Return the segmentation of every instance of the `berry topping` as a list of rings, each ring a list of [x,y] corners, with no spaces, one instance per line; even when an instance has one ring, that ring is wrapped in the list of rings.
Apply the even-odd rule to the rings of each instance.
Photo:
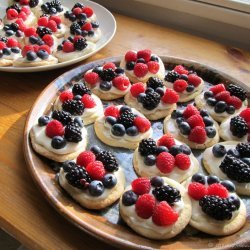
[[[164,184],[164,180],[160,177],[158,176],[154,176],[156,177],[152,177],[150,183],[151,181],[151,185],[155,187],[159,187],[163,185]]]
[[[175,166],[179,167],[178,168],[182,170],[186,170],[189,169],[189,168],[191,164],[191,162],[189,156],[185,154],[181,153],[179,155],[178,153],[175,157]]]
[[[161,100],[165,103],[169,104],[173,104],[178,102],[179,98],[179,96],[174,90],[170,89],[166,89],[165,94],[163,95]]]
[[[174,168],[175,160],[174,156],[167,152],[162,152],[157,156],[156,163],[157,168],[164,174],[172,172],[173,168]]]
[[[215,99],[218,101],[222,101],[227,102],[228,101],[230,97],[230,93],[227,91],[221,91],[223,92],[219,92],[219,93],[215,95]]]
[[[104,190],[104,186],[102,182],[97,180],[95,180],[91,182],[88,187],[89,191],[89,193],[93,196],[99,196],[103,194]]]
[[[127,89],[129,87],[130,83],[129,79],[125,76],[123,75],[122,75],[115,77],[112,81],[112,82],[114,86],[115,87],[120,90],[123,91]]]
[[[144,77],[148,72],[148,66],[146,64],[142,63],[137,63],[134,67],[134,74],[139,78]]]
[[[180,65],[176,65],[178,66],[175,66],[174,71],[181,75],[182,74],[186,74],[187,75],[188,74],[188,70],[185,69],[184,66]]]
[[[52,47],[54,44],[54,40],[52,36],[48,34],[47,34],[43,36],[42,39],[45,43],[47,45],[50,47]]]
[[[73,95],[72,91],[66,90],[68,91],[64,91],[60,94],[59,98],[62,103],[66,101],[71,100],[73,99]]]
[[[105,170],[102,162],[98,161],[93,161],[95,162],[91,162],[87,165],[86,170],[91,178],[95,180],[102,180],[105,174]]]
[[[156,152],[156,143],[154,139],[150,138],[146,139],[144,139],[140,142],[139,147],[139,153],[143,156],[152,155],[150,154],[155,154]]]
[[[103,179],[102,181],[105,188],[111,189],[112,188],[117,184],[117,177],[116,179],[115,175],[111,174],[106,174]]]
[[[158,88],[163,88],[163,81],[157,77],[150,77],[147,82],[147,84],[146,82],[148,88],[151,88],[155,90]]]
[[[137,200],[135,206],[135,210],[138,216],[144,219],[147,219],[151,217],[152,216],[155,205],[155,198],[150,194],[142,194]]]
[[[9,48],[16,47],[20,47],[20,46],[19,42],[15,39],[13,38],[9,38],[6,44],[8,48],[9,46]]]
[[[92,29],[92,24],[90,23],[85,23],[81,28],[82,30],[87,31],[91,31]]]
[[[188,119],[190,117],[194,115],[198,115],[200,114],[197,108],[190,104],[189,104],[185,109],[183,113],[183,117],[186,119]]]
[[[70,122],[72,121],[72,119],[70,113],[64,111],[60,111],[54,110],[52,114],[52,118],[59,121],[60,122],[65,126],[66,125]]]
[[[141,82],[139,82],[134,84],[133,84],[130,89],[131,94],[133,97],[137,97],[140,93],[144,93],[146,89],[145,84]]]
[[[180,76],[177,72],[173,71],[169,71],[166,75],[164,79],[165,81],[172,82],[172,83],[176,81],[178,78],[179,80],[179,76]]]
[[[156,108],[159,104],[161,100],[161,96],[156,92],[148,92],[144,97],[141,101],[144,108],[148,110],[152,110]]]
[[[201,83],[201,78],[195,74],[189,74],[188,77],[188,83],[193,85],[194,87],[198,87]]]
[[[122,197],[122,201],[123,205],[128,206],[134,205],[136,202],[138,198],[138,196],[131,190],[124,192],[123,196]]]
[[[122,124],[122,126],[123,124],[125,128],[129,128],[129,127],[133,126],[133,122],[135,117],[133,113],[131,111],[127,110],[125,111],[118,117],[117,122],[118,123]]]
[[[154,61],[150,61],[147,63],[148,69],[148,71],[153,74],[155,74],[159,71],[160,67],[159,63]]]
[[[120,113],[119,110],[119,108],[115,107],[117,106],[112,105],[110,106],[109,106],[105,109],[104,114],[107,118],[107,116],[112,116],[116,118],[118,118]]]
[[[82,103],[83,103],[85,108],[92,108],[96,106],[95,100],[94,100],[92,96],[88,94],[84,94],[81,99]]]
[[[97,73],[93,72],[88,72],[84,75],[84,80],[89,84],[91,85],[95,85],[99,80],[99,75]]]
[[[112,127],[111,131],[113,135],[120,137],[120,136],[124,136],[126,132],[126,130],[124,126],[125,125],[120,124],[116,123],[118,124],[114,124]]]
[[[150,166],[151,166],[155,165],[156,161],[156,157],[153,155],[147,155],[144,159],[144,161],[145,165]]]
[[[142,58],[146,61],[144,62],[148,62],[150,60],[151,56],[151,50],[147,49],[143,50],[141,50],[137,52],[137,58]]]
[[[228,196],[228,191],[224,186],[219,183],[214,183],[210,185],[209,185],[207,189],[207,195],[211,195],[218,196],[222,198],[227,198]]]
[[[9,20],[13,20],[17,18],[18,16],[18,11],[14,9],[8,9],[7,12],[7,19]]]
[[[223,157],[227,152],[225,146],[220,144],[215,144],[217,145],[213,146],[212,151],[213,155],[217,158]]]
[[[162,185],[164,186],[157,187],[153,190],[153,194],[159,202],[160,201],[165,201],[170,205],[172,206],[181,199],[181,196],[179,190],[169,185]]]
[[[103,81],[112,81],[116,76],[116,74],[114,70],[109,68],[107,69],[103,69],[105,70],[101,71],[99,75]]]
[[[114,63],[110,62],[108,63],[107,63],[103,65],[103,69],[110,69],[108,68],[115,70],[116,69],[116,65]]]
[[[207,194],[207,190],[206,186],[198,182],[193,182],[189,184],[188,189],[188,193],[192,198],[196,200],[200,200],[202,198]]]
[[[82,12],[86,14],[88,18],[92,16],[94,12],[92,8],[88,6],[85,6],[82,10]]]
[[[239,143],[236,147],[236,149],[240,154],[241,157],[248,157],[249,159],[250,155],[250,143]]]
[[[88,88],[84,82],[83,83],[75,84],[74,85],[72,89],[72,91],[75,96],[78,95],[83,96],[85,94],[89,94],[90,96],[91,92],[89,88]]]
[[[199,126],[205,128],[205,124],[204,124],[202,116],[197,114],[198,115],[193,115],[187,119],[187,121],[191,128],[193,128],[197,126]]]
[[[237,97],[242,101],[243,101],[247,98],[247,94],[245,90],[240,87],[233,84],[230,84],[227,88],[227,89],[230,93],[232,96],[236,96]]]
[[[44,126],[48,124],[50,120],[50,117],[48,116],[41,116],[40,118],[39,116],[38,123],[39,126]]]
[[[151,187],[150,180],[147,178],[142,177],[135,179],[131,184],[133,192],[134,192],[138,195],[140,195],[144,194],[149,193]]]
[[[136,118],[135,116],[134,123],[134,124],[138,129],[140,133],[143,133],[147,131],[151,128],[151,124],[149,120],[143,117],[137,116]]]
[[[117,171],[119,166],[117,161],[114,155],[109,151],[103,151],[99,152],[96,156],[96,158],[97,160],[102,162],[106,171],[110,172]]]
[[[68,112],[72,115],[82,115],[84,111],[84,107],[81,101],[79,100],[68,100],[64,102],[63,101],[62,108],[62,109]]]
[[[85,38],[81,37],[75,37],[74,39],[73,46],[74,44],[74,49],[80,51],[81,51],[86,48],[88,44],[87,45],[87,40]]]
[[[46,135],[51,138],[53,138],[55,136],[60,136],[64,135],[64,128],[62,123],[56,120],[53,120],[49,122],[46,127]]]
[[[81,153],[80,153],[77,158],[76,161],[77,165],[79,165],[86,168],[88,164],[94,162],[96,158],[94,153],[90,151],[85,151]]]
[[[242,112],[241,110],[240,117],[242,117],[248,124],[250,121],[250,108],[248,108],[244,109]]]
[[[67,41],[63,43],[63,50],[65,53],[69,53],[74,51],[74,44],[69,41]]]
[[[169,134],[166,134],[162,136],[158,141],[158,146],[164,146],[168,148],[169,149],[173,146],[175,145],[175,141],[173,135]]]
[[[133,51],[128,51],[127,53],[126,51],[125,57],[125,61],[128,62],[134,61],[134,63],[137,59],[137,53]]]
[[[186,89],[188,85],[186,81],[184,80],[179,79],[181,80],[176,80],[173,85],[174,90],[177,92],[183,92],[185,89],[186,91]]]
[[[244,136],[248,133],[248,126],[246,122],[243,118],[239,116],[236,116],[232,118],[230,122],[230,130],[234,136],[238,136],[236,137],[241,138]]]
[[[193,128],[190,133],[188,137],[189,140],[196,143],[201,144],[205,143],[206,139],[206,132],[204,128],[200,126],[196,126],[198,127]]]
[[[203,184],[205,184],[206,180],[204,175],[200,173],[197,173],[193,175],[191,179],[192,182],[197,182]]]
[[[223,180],[225,181],[221,181],[220,184],[224,186],[229,192],[235,192],[236,190],[236,188],[234,184],[232,184],[234,183],[228,180]]]
[[[72,122],[70,122],[66,125],[65,130],[65,139],[70,142],[74,142],[76,143],[82,140],[82,138],[81,127],[77,124],[79,123]]]
[[[53,20],[49,20],[48,25],[47,23],[47,27],[53,32],[56,32],[57,30],[57,23]]]
[[[210,88],[209,91],[210,91],[215,95],[220,92],[227,90],[226,89],[224,85],[225,84],[219,84],[217,85],[216,85]]]

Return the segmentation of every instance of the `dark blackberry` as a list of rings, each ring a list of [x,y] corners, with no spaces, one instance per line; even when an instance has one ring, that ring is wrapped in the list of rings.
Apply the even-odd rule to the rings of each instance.
[[[144,139],[140,142],[139,147],[139,152],[142,156],[146,156],[151,154],[155,154],[157,149],[157,146],[155,140],[151,138],[147,138],[149,139]]]
[[[246,135],[248,131],[248,127],[246,122],[242,117],[238,116],[234,117],[233,117],[230,122],[230,129],[233,135],[239,137],[237,138],[241,138]]]
[[[97,154],[96,159],[97,160],[102,162],[105,168],[105,170],[110,172],[117,171],[119,167],[118,164],[118,163],[114,155],[109,151],[101,151],[101,152]]]
[[[72,121],[68,123],[65,128],[65,132],[64,136],[66,140],[70,142],[74,142],[76,143],[82,140],[82,138],[81,127],[76,123]]]
[[[163,186],[157,187],[153,190],[153,194],[159,202],[160,201],[164,201],[168,202],[171,206],[173,206],[175,202],[179,201],[181,198],[180,191],[175,188],[169,185],[165,185]]]
[[[116,76],[116,74],[114,70],[109,68],[110,69],[105,69],[101,72],[100,76],[103,81],[112,81]]]
[[[52,7],[56,8],[60,6],[61,6],[61,2],[58,0],[53,0],[52,3],[51,1],[49,5],[52,9]]]
[[[14,31],[15,33],[18,29],[19,31],[19,25],[17,23],[13,23],[10,25],[10,29]]]
[[[33,8],[37,6],[39,2],[39,0],[30,0],[29,3],[30,8]]]
[[[144,108],[148,110],[152,110],[156,108],[159,104],[161,99],[161,96],[156,92],[150,92],[148,93],[147,93],[145,97],[142,100],[142,104]]]
[[[87,43],[85,38],[81,38],[77,39],[74,43],[74,47],[75,49],[80,51],[86,48],[87,47]]]
[[[147,83],[147,87],[153,88],[155,91],[158,87],[162,88],[163,86],[163,81],[157,77],[150,77],[147,82],[146,85]]]
[[[73,6],[72,10],[72,12],[74,8],[79,8],[77,7],[82,8],[84,7],[84,4],[81,3],[77,3]]]
[[[77,95],[84,96],[82,95],[87,94],[91,95],[91,91],[90,90],[86,85],[84,82],[83,83],[79,83],[75,84],[74,85],[72,89],[72,91],[75,97]]]
[[[219,167],[223,173],[225,173],[228,177],[229,179],[234,180],[240,183],[250,182],[250,166],[241,160],[231,155],[226,155],[226,156],[221,163]]]
[[[69,100],[65,101],[62,105],[62,109],[67,112],[68,112],[72,115],[78,116],[76,115],[82,115],[84,111],[84,107],[83,103],[79,100],[78,101],[76,100]]]
[[[133,126],[133,122],[135,117],[133,113],[131,111],[127,110],[125,111],[118,117],[117,122],[118,123],[123,124],[125,128],[129,128],[129,127]]]
[[[70,27],[70,33],[73,35],[75,35],[76,30],[80,29],[81,31],[81,26],[77,23],[72,23]]]
[[[68,123],[72,121],[71,114],[67,112],[63,111],[59,111],[55,110],[54,112],[53,110],[52,117],[52,118],[57,120],[61,122],[64,126],[68,124]]]
[[[169,82],[173,82],[172,83],[176,81],[178,78],[179,80],[179,76],[180,76],[177,72],[173,71],[169,71],[171,72],[168,72],[165,76],[164,80]]]
[[[236,150],[239,152],[241,157],[243,158],[245,157],[250,158],[250,143],[244,142],[246,143],[240,143],[236,146]]]
[[[232,212],[238,209],[237,208],[235,205],[234,205],[232,200],[227,198],[225,199],[218,196],[213,196],[215,195],[209,196],[205,195],[199,202],[200,207],[201,206],[203,212],[207,214],[209,216],[217,220],[230,220],[232,217]]]
[[[233,84],[230,84],[227,88],[227,89],[230,93],[232,95],[237,97],[243,101],[247,98],[247,92],[242,88]]]
[[[1,41],[5,43],[7,43],[8,39],[5,37],[0,36],[0,41]]]
[[[39,26],[36,31],[38,35],[42,38],[44,35],[49,34],[51,35],[52,33],[51,29],[48,28],[43,26]]]
[[[8,7],[7,6],[6,12],[6,14],[9,9],[15,9],[19,14],[21,11],[21,7],[17,5],[19,4],[13,4],[15,5],[12,5]]]

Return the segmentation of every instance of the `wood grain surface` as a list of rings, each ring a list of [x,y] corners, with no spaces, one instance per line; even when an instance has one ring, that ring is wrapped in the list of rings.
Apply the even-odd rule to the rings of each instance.
[[[1,187],[0,196],[0,226],[29,248],[36,249],[113,249],[112,247],[90,236],[68,222],[51,207],[34,184],[25,164],[22,150],[24,125],[28,111],[43,88],[54,79],[74,66],[50,72],[16,74],[0,72],[0,82],[1,86],[0,97],[0,140],[0,183]],[[114,14],[117,21],[117,33],[109,45],[98,53],[80,64],[107,57],[123,55],[128,49],[150,48],[156,53],[163,55],[169,55],[198,61],[218,69],[249,85],[250,73],[250,52],[228,47],[208,40],[134,19]]]

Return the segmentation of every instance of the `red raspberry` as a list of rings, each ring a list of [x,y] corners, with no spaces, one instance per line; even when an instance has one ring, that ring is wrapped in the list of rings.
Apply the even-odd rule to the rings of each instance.
[[[60,95],[59,98],[62,103],[68,100],[72,100],[73,98],[74,97],[72,92],[68,90],[65,90],[67,91],[63,91]]]
[[[50,47],[52,47],[54,44],[54,40],[52,36],[48,34],[47,34],[43,36],[42,39],[45,43],[47,45]]]
[[[91,95],[85,94],[83,95],[81,100],[84,105],[85,108],[92,108],[96,106],[96,105],[95,101]]]
[[[226,90],[226,89],[223,83],[216,85],[210,88],[209,90],[212,91],[214,95],[218,94],[218,93]]]
[[[138,116],[134,119],[134,124],[138,129],[140,133],[143,133],[149,130],[151,126],[151,125],[150,121],[146,118]]]
[[[92,26],[91,23],[85,23],[82,27],[81,29],[84,30],[88,31],[92,30]]]
[[[134,74],[138,77],[144,77],[148,72],[148,66],[146,64],[142,63],[137,63],[134,67]]]
[[[173,104],[178,102],[179,98],[179,96],[174,90],[170,89],[167,88],[164,94],[161,99],[164,103],[169,104]]]
[[[26,15],[30,15],[31,11],[29,7],[27,6],[25,6],[21,8],[21,12],[22,10]]]
[[[184,118],[187,119],[191,116],[194,115],[200,114],[197,108],[194,106],[190,104],[188,105],[187,106],[183,113]]]
[[[240,114],[241,117],[244,118],[244,119],[247,123],[250,122],[250,108],[247,108],[243,110]]]
[[[109,106],[105,109],[104,114],[106,116],[112,116],[116,118],[118,118],[119,114],[119,110],[116,106],[112,105],[110,106]]]
[[[2,50],[2,49],[7,47],[5,43],[1,41],[0,42],[0,50]]]
[[[84,75],[84,80],[89,84],[91,85],[95,85],[99,80],[99,75],[97,73],[93,72],[88,72]]]
[[[49,20],[51,20],[55,21],[57,25],[60,25],[62,22],[61,18],[58,16],[50,16]]]
[[[38,45],[33,45],[34,51],[35,52],[37,53],[40,49],[40,46]]]
[[[34,49],[32,45],[25,45],[22,50],[22,56],[25,57],[27,52],[30,51],[34,51]]]
[[[107,63],[103,65],[103,69],[111,69],[115,70],[116,69],[116,65],[114,63],[110,62],[108,63]]]
[[[75,42],[80,39],[83,38],[82,36],[78,35],[74,37],[73,40]]]
[[[159,145],[157,146],[164,146],[168,148],[169,149],[176,144],[174,138],[172,134],[166,134],[164,135],[159,139],[157,144]]]
[[[86,168],[90,162],[91,163],[94,162],[96,159],[95,154],[90,151],[85,151],[81,153],[80,153],[77,158],[76,161],[77,165],[78,165],[82,166]]]
[[[198,115],[193,115],[187,119],[187,121],[191,128],[193,128],[197,126],[201,126],[201,127],[205,128],[205,123],[203,121],[203,117],[202,119],[201,115],[200,115],[196,114]]]
[[[228,100],[227,104],[231,105],[235,107],[235,109],[240,109],[242,105],[242,102],[238,97],[234,96],[230,96],[230,98]]]
[[[181,153],[179,155],[178,153],[175,157],[175,167],[176,165],[179,169],[183,170],[185,170],[189,169],[189,168],[191,164],[190,157],[188,155]]]
[[[86,170],[87,172],[93,180],[102,180],[105,174],[105,169],[102,162],[100,161],[93,161],[95,162],[91,162],[87,165]]]
[[[53,138],[55,136],[60,136],[64,135],[64,128],[62,123],[56,120],[53,120],[49,122],[46,126],[46,135],[51,138]]]
[[[63,50],[65,53],[69,53],[74,51],[74,47],[73,43],[72,43],[68,41],[66,41],[63,45]]]
[[[219,92],[219,93],[215,95],[215,99],[219,101],[223,101],[227,102],[229,100],[230,96],[230,92],[228,91],[221,91],[223,92]]]
[[[144,194],[149,193],[151,186],[150,181],[149,179],[144,177],[140,177],[140,178],[135,179],[131,184],[133,192],[134,192],[138,195],[140,195]]]
[[[189,140],[196,143],[201,144],[205,143],[206,139],[206,132],[204,128],[200,126],[196,126],[196,127],[192,129],[188,137]]]
[[[55,21],[51,20],[50,20],[47,25],[48,28],[51,29],[52,32],[56,32],[57,30],[57,23]]]
[[[193,182],[189,184],[188,189],[188,193],[192,198],[196,200],[200,200],[202,198],[206,195],[207,195],[207,190],[206,186],[200,183],[196,182]]]
[[[140,82],[133,84],[130,89],[131,95],[136,98],[140,93],[144,93],[146,89],[145,84],[141,82]]]
[[[25,25],[23,20],[20,18],[18,18],[15,22],[17,25],[18,23],[19,29],[23,32],[24,32],[26,28],[26,25]]]
[[[149,61],[147,64],[149,72],[153,73],[151,74],[156,74],[159,70],[160,66],[158,62],[153,61]]]
[[[16,19],[18,16],[18,12],[14,9],[9,9],[7,12],[7,19],[10,20]]]
[[[48,17],[44,16],[42,18],[41,16],[38,20],[38,26],[42,26],[46,27],[48,23]]]
[[[174,71],[178,73],[179,74],[186,74],[187,75],[188,74],[188,70],[186,70],[184,66],[180,65],[176,65],[178,66],[175,66]]]
[[[82,9],[79,7],[75,8],[73,10],[74,15],[78,16],[78,15],[82,13]]]
[[[151,50],[147,49],[143,50],[141,50],[137,52],[137,58],[143,58],[145,61],[146,62],[150,61],[151,55]]]
[[[135,206],[135,210],[138,216],[144,219],[147,219],[151,217],[153,213],[154,208],[156,203],[154,196],[153,196],[150,194],[144,194],[140,196],[136,202]]]
[[[6,44],[7,46],[7,47],[11,48],[12,47],[20,47],[20,46],[19,42],[15,39],[13,38],[9,38]]]
[[[207,194],[209,195],[213,195],[218,196],[222,198],[227,198],[228,196],[228,191],[222,184],[218,183],[214,183],[214,184],[209,185],[207,189]]]
[[[21,5],[28,5],[29,4],[29,0],[20,0],[19,3]]]
[[[51,50],[49,46],[47,45],[43,45],[39,46],[38,52],[40,50],[44,50],[49,54],[51,54]]]
[[[112,82],[114,86],[115,87],[120,90],[123,91],[124,91],[130,86],[130,82],[128,78],[126,76],[122,75],[115,77],[112,81]]]
[[[192,84],[194,87],[198,87],[201,83],[201,78],[195,74],[189,74],[188,77],[188,83]]]
[[[82,12],[86,14],[88,18],[92,16],[94,12],[92,8],[87,6],[83,8],[82,11]]]
[[[185,91],[188,85],[186,81],[181,79],[180,80],[176,80],[173,85],[173,89],[177,92],[181,92]]]
[[[156,165],[161,172],[165,174],[168,173],[172,172],[173,168],[174,168],[175,160],[174,156],[167,152],[163,152],[159,154],[156,159]]]
[[[36,35],[36,29],[33,27],[28,27],[30,28],[26,28],[24,32],[25,36],[28,37]]]
[[[162,201],[155,206],[152,217],[152,221],[158,226],[169,226],[173,224],[178,220],[179,216],[177,212],[165,201]]]
[[[18,15],[18,18],[20,18],[25,21],[27,20],[27,16],[25,12],[21,11]]]
[[[128,62],[134,61],[134,63],[137,59],[137,53],[134,51],[128,51],[127,53],[126,51],[125,57],[125,61]]]

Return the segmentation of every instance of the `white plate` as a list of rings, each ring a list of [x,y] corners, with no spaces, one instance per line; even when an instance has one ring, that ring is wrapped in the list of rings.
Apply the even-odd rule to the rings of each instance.
[[[114,17],[107,9],[100,5],[94,2],[83,0],[61,0],[62,4],[68,8],[71,9],[75,3],[80,2],[93,8],[99,22],[102,33],[101,39],[96,43],[96,49],[93,51],[81,57],[64,62],[53,65],[34,67],[15,67],[11,66],[7,67],[0,67],[0,71],[11,72],[31,72],[46,71],[60,68],[68,66],[74,64],[87,58],[91,56],[96,53],[110,42],[114,35],[116,31],[116,22]],[[8,5],[9,0],[0,0],[1,4],[0,5],[0,16],[2,19],[5,14],[5,10]],[[45,3],[50,0],[44,0]]]

